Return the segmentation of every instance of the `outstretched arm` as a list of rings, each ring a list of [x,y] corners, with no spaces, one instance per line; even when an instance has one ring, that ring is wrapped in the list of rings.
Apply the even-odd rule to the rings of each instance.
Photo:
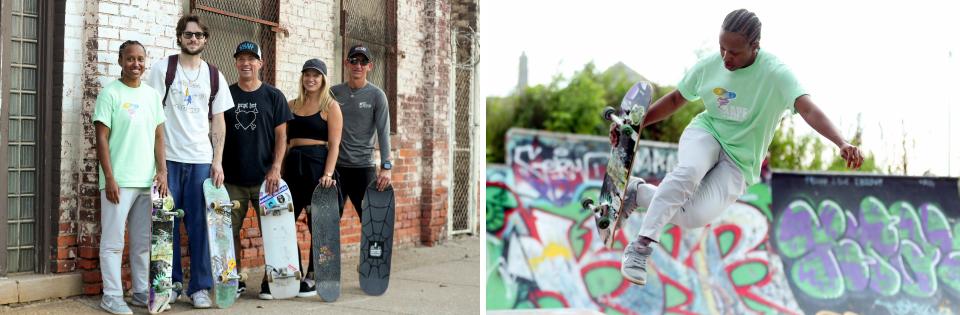
[[[686,100],[678,90],[674,90],[658,100],[651,105],[647,114],[644,119],[642,127],[644,128],[648,126],[661,121],[667,118],[678,110],[688,102]]]
[[[686,99],[681,94],[678,90],[674,90],[658,100],[651,105],[648,112],[645,116],[642,125],[643,128],[663,120],[670,116],[687,103]],[[614,145],[618,142],[618,134],[616,124],[611,124],[610,131],[610,136],[611,144]]]
[[[861,151],[855,146],[849,143],[843,139],[840,133],[830,120],[812,101],[809,95],[802,95],[795,100],[795,105],[796,110],[810,126],[823,136],[835,144],[840,150],[841,156],[847,163],[847,167],[853,169],[858,169],[861,165],[863,161],[863,157]]]

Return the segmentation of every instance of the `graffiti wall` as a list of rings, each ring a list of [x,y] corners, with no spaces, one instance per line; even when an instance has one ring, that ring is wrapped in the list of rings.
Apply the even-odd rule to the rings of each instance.
[[[511,129],[507,135],[507,166],[512,169],[516,177],[517,188],[531,199],[562,203],[570,202],[577,191],[586,184],[592,184],[601,182],[606,171],[610,148],[609,140],[603,137],[589,136],[518,129]],[[676,165],[676,145],[650,141],[641,141],[634,163],[633,175],[644,178],[649,182],[656,184]]]
[[[592,215],[580,209],[579,199],[598,195],[609,149],[606,138],[513,130],[507,137],[508,164],[501,166],[487,166],[487,309],[557,308],[564,307],[596,310],[611,314],[691,314],[732,313],[799,314],[799,308],[789,289],[779,257],[771,251],[768,235],[771,221],[769,185],[756,185],[708,229],[686,230],[667,226],[661,239],[661,248],[653,253],[654,275],[644,287],[633,286],[619,275],[621,250],[640,227],[642,214],[634,214],[618,234],[615,248],[609,250],[601,245]],[[676,146],[643,141],[633,173],[656,184],[676,163]]]
[[[621,250],[643,222],[642,212],[629,217],[612,250],[601,245],[592,215],[580,209],[579,199],[598,194],[605,165],[606,139],[515,130],[507,136],[509,163],[487,167],[487,309],[562,308],[588,309],[614,314],[960,314],[960,189],[956,178],[888,177],[764,172],[764,182],[753,186],[707,228],[684,230],[668,225],[652,258],[651,276],[644,287],[633,286],[619,275]],[[655,183],[676,164],[676,148],[644,142],[646,153],[634,172]]]
[[[838,312],[847,311],[864,314],[956,314],[960,308],[960,242],[960,201],[957,178],[882,177],[777,173],[772,180],[774,195],[773,207],[776,211],[775,230],[771,238],[784,261],[790,285],[801,308],[808,313],[825,310]]]

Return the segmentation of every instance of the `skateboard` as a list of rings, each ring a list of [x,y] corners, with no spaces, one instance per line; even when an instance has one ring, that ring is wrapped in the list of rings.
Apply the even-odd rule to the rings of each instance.
[[[334,302],[340,295],[340,263],[339,194],[336,187],[326,188],[318,185],[312,194],[310,210],[311,216],[312,247],[314,268],[314,277],[318,294],[325,302]]]
[[[377,182],[373,181],[367,188],[362,203],[361,234],[361,248],[359,270],[359,280],[361,288],[367,295],[382,295],[387,289],[389,282],[395,215],[395,200],[393,188],[389,186],[383,191],[377,191],[376,186]]]
[[[231,201],[227,191],[223,185],[219,188],[215,187],[212,180],[208,178],[202,183],[206,212],[206,217],[209,245],[211,270],[213,277],[213,284],[211,297],[214,305],[219,308],[227,308],[234,304],[239,281],[245,281],[246,274],[238,274],[232,228],[232,210],[241,206],[237,200]]]
[[[173,234],[174,217],[182,217],[184,214],[183,210],[174,210],[174,204],[172,196],[161,197],[157,187],[154,183],[151,189],[151,238],[149,272],[150,287],[148,301],[148,311],[152,314],[159,313],[170,308],[171,290],[180,290],[181,284],[172,282]]]
[[[261,229],[265,255],[265,274],[271,294],[276,299],[286,299],[294,297],[299,293],[299,283],[303,275],[299,267],[299,260],[294,214],[294,208],[290,191],[286,182],[280,179],[277,190],[272,194],[267,194],[265,184],[261,185],[259,196],[259,209],[261,217]]]
[[[618,229],[623,221],[632,213],[633,209],[622,209],[626,187],[630,177],[643,120],[652,101],[654,91],[650,83],[641,81],[633,85],[623,98],[619,110],[607,106],[601,114],[605,120],[610,121],[617,126],[618,132],[617,142],[611,149],[609,158],[599,197],[595,200],[591,198],[585,198],[582,202],[582,209],[593,212],[602,243],[608,248],[612,247]]]

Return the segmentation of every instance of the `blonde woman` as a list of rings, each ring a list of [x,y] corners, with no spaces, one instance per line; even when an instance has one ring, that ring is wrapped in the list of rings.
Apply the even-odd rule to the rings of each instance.
[[[299,93],[298,97],[290,101],[289,105],[294,115],[294,119],[288,122],[287,130],[289,150],[283,168],[284,173],[283,178],[289,185],[294,203],[296,218],[308,206],[313,191],[318,184],[328,188],[336,186],[339,191],[338,178],[335,169],[339,151],[343,122],[340,107],[330,92],[330,83],[327,77],[327,68],[324,62],[318,59],[310,59],[304,64],[301,74]],[[315,283],[304,276],[298,297],[308,297],[316,294]],[[313,272],[313,255],[311,251],[307,272]],[[339,206],[342,213],[343,203],[340,199]],[[307,212],[307,222],[311,222],[309,212]]]

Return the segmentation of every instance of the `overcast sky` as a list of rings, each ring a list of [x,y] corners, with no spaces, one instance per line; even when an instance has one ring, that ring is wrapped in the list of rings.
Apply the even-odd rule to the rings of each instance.
[[[720,26],[725,15],[734,9],[745,8],[756,13],[763,24],[760,45],[789,65],[814,100],[841,129],[848,139],[855,129],[857,113],[862,115],[865,138],[864,149],[875,152],[881,164],[901,162],[903,134],[906,134],[910,175],[920,175],[929,170],[938,175],[947,175],[948,161],[952,176],[960,176],[960,102],[955,95],[960,89],[960,21],[955,2],[901,1],[885,4],[863,1],[616,1],[609,0],[579,1],[515,0],[511,1],[484,1],[481,23],[481,94],[485,96],[505,96],[517,85],[519,55],[524,51],[528,57],[529,79],[531,85],[548,83],[557,73],[569,77],[591,60],[602,70],[620,61],[659,85],[675,85],[696,61],[696,51],[717,52]],[[795,121],[802,132],[813,132],[797,114]]]

